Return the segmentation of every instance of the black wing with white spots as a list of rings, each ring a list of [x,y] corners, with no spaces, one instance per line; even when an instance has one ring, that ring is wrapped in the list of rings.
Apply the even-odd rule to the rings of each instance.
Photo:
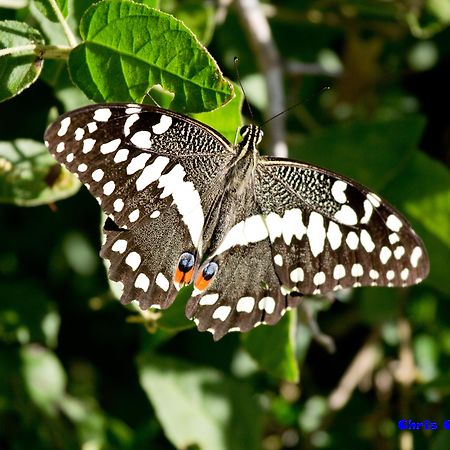
[[[192,119],[160,108],[138,105],[109,104],[89,106],[63,115],[46,131],[45,139],[51,153],[86,185],[108,216],[104,229],[106,238],[100,255],[110,261],[109,278],[123,283],[122,303],[137,300],[142,308],[155,307],[164,309],[171,305],[180,287],[193,283],[193,293],[186,307],[186,315],[196,323],[199,330],[209,330],[217,340],[230,331],[246,331],[262,323],[275,324],[288,308],[296,306],[304,295],[324,294],[343,288],[371,285],[384,286],[406,286],[420,281],[428,274],[428,259],[422,242],[402,216],[374,193],[348,179],[319,168],[289,160],[261,157],[256,149],[263,135],[258,127],[249,126],[241,130],[243,140],[235,147],[212,129]]]
[[[47,129],[44,139],[55,158],[82,181],[97,200],[109,218],[105,226],[106,241],[101,250],[101,256],[110,261],[109,278],[124,284],[124,292],[121,299],[124,304],[136,299],[142,308],[154,307],[163,308],[169,307],[178,293],[173,278],[180,256],[184,251],[201,256],[203,249],[202,237],[206,211],[210,208],[222,187],[227,165],[233,155],[232,149],[219,135],[213,136],[211,130],[183,116],[155,107],[136,105],[110,104],[88,106],[63,115]]]

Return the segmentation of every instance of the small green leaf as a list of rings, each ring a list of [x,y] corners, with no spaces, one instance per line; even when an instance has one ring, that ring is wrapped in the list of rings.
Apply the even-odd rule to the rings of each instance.
[[[0,202],[11,203],[22,206],[33,206],[50,203],[61,199],[69,197],[78,191],[80,184],[70,173],[60,167],[51,156],[43,144],[35,141],[24,139],[19,139],[11,142],[0,142]]]
[[[186,287],[180,291],[171,307],[168,309],[161,312],[161,316],[157,322],[157,326],[171,331],[180,331],[186,329],[192,328],[195,326],[194,322],[186,318],[185,311],[186,304],[192,293],[192,286]]]
[[[59,360],[52,352],[42,347],[34,345],[29,345],[21,349],[22,365],[22,372],[28,392],[35,405],[51,415],[57,414],[58,410],[58,404],[63,400],[65,391],[66,381],[66,375],[62,366]]]
[[[190,115],[194,118],[218,131],[231,142],[233,143],[236,137],[237,130],[241,127],[243,122],[241,112],[243,100],[241,90],[240,88],[235,85],[234,86],[235,97],[225,105],[213,111]]]
[[[81,21],[80,32],[84,42],[73,50],[69,58],[69,68],[72,79],[88,97],[96,101],[134,101],[140,103],[147,101],[146,95],[153,86],[158,84],[175,95],[170,108],[182,112],[199,112],[213,110],[230,100],[233,95],[232,85],[224,79],[216,63],[192,32],[182,22],[167,14],[126,0],[118,1],[105,0],[92,6],[86,12]]]
[[[152,404],[167,437],[176,448],[185,448],[196,445],[202,450],[260,450],[260,411],[253,393],[243,384],[230,379],[215,369],[198,367],[174,359],[164,358],[154,354],[141,355],[138,361],[138,367],[141,384]]]
[[[261,326],[242,336],[244,347],[248,352],[257,362],[261,368],[267,371],[274,376],[288,381],[297,382],[299,378],[298,364],[295,355],[296,312],[296,309],[286,313],[284,317],[274,326]]]
[[[51,5],[49,0],[33,0],[34,4],[35,4],[37,9],[46,17],[53,22],[58,22],[58,19],[52,6]],[[57,5],[63,16],[63,17],[67,17],[68,13],[68,0],[54,0]]]
[[[33,46],[41,45],[45,42],[39,31],[22,22],[6,20],[7,21],[0,21],[0,49],[11,49],[11,54],[0,57],[1,62],[0,69],[0,102],[6,100],[19,94],[25,89],[29,87],[38,77],[42,69],[43,61],[33,52]]]

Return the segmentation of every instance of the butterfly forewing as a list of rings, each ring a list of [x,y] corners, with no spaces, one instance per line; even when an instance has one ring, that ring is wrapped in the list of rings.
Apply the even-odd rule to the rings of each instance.
[[[108,216],[104,227],[106,239],[100,254],[110,261],[109,278],[123,283],[124,290],[121,300],[126,303],[137,299],[142,308],[154,307],[167,308],[173,301],[181,285],[193,283],[195,288],[186,308],[186,315],[196,323],[200,331],[209,330],[217,340],[229,331],[246,331],[262,323],[275,324],[287,309],[297,305],[304,295],[325,294],[342,288],[364,286],[406,286],[419,282],[427,275],[429,267],[425,247],[408,223],[397,211],[366,188],[329,171],[293,161],[258,156],[257,147],[262,135],[258,127],[248,126],[242,133],[243,139],[236,147],[209,127],[187,117],[159,108],[140,105],[109,104],[88,106],[63,115],[48,128],[44,139],[52,154],[87,186]]]

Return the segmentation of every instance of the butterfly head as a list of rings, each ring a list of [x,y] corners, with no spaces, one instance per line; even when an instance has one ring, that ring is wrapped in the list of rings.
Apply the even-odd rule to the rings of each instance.
[[[242,149],[255,151],[260,143],[264,134],[260,127],[253,124],[245,125],[240,129],[240,133],[242,140],[239,145]]]

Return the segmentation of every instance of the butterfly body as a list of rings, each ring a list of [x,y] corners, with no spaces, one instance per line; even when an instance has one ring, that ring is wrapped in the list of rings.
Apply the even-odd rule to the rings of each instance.
[[[86,185],[108,216],[105,226],[106,241],[100,255],[110,261],[109,278],[123,283],[122,303],[137,300],[142,308],[155,307],[163,309],[170,307],[182,285],[193,284],[193,293],[186,306],[186,315],[197,323],[199,330],[210,330],[216,339],[233,330],[246,331],[261,323],[275,324],[288,308],[296,306],[304,295],[324,294],[344,288],[368,285],[407,286],[421,281],[428,274],[428,260],[423,243],[397,211],[363,186],[326,170],[296,161],[260,156],[257,147],[262,137],[261,129],[253,125],[241,129],[242,140],[234,146],[212,129],[190,118],[159,108],[141,105],[108,104],[88,106],[63,115],[48,128],[45,139],[51,153]]]

